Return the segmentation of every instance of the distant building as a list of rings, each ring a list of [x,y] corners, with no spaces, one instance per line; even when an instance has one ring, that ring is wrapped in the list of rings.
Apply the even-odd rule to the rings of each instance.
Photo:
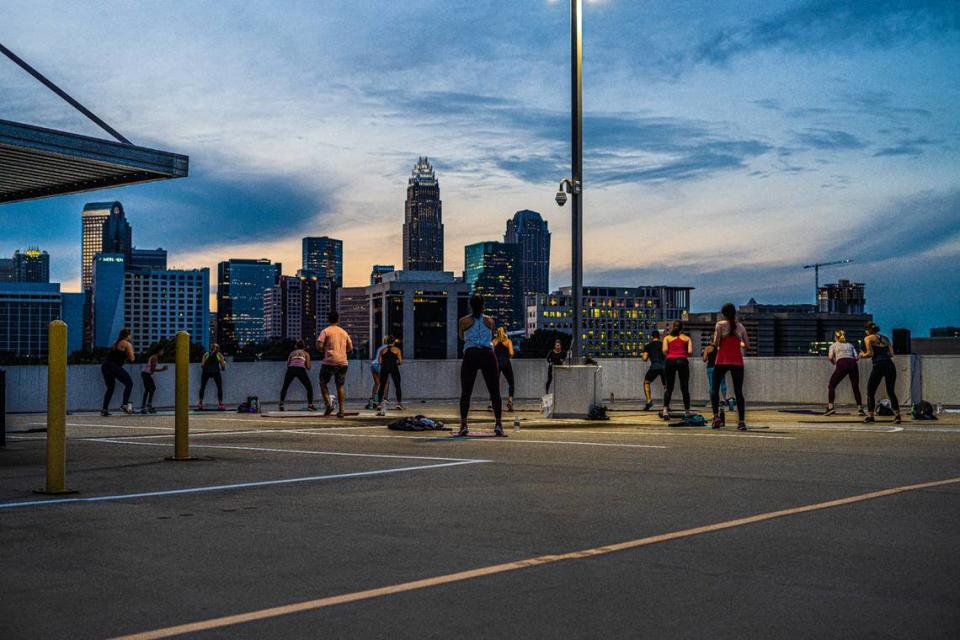
[[[420,157],[417,162],[408,181],[407,196],[405,203],[405,218],[403,226],[403,268],[408,271],[423,271],[442,272],[444,257],[444,230],[442,220],[442,203],[440,197],[439,183],[433,168],[426,157]]]
[[[82,293],[61,293],[59,283],[24,283],[0,282],[0,351],[12,353],[19,356],[42,359],[48,356],[48,326],[53,320],[62,319],[68,326],[68,354],[82,347]]]
[[[218,263],[217,314],[218,335],[217,341],[226,352],[231,353],[241,346],[250,342],[259,343],[265,340],[263,303],[265,290],[278,284],[281,273],[281,265],[266,259],[232,259]]]
[[[117,338],[121,329],[125,326],[125,298],[124,294],[126,265],[126,257],[119,253],[99,253],[94,257],[91,305],[90,311],[92,316],[92,347],[110,347]]]
[[[122,213],[123,209],[121,202],[116,201],[112,202],[95,202],[86,204],[82,212],[82,240],[81,263],[81,281],[82,287],[85,291],[92,286],[93,272],[93,260],[95,255],[103,250],[103,232],[104,224],[114,211]]]
[[[15,273],[15,281],[19,282],[40,283],[49,283],[49,257],[48,253],[34,246],[29,248],[24,253],[18,250],[14,252],[12,260]]]
[[[691,287],[648,286],[634,287],[608,287],[590,286],[582,289],[582,328],[581,349],[584,356],[597,357],[638,357],[651,332],[660,324],[684,318],[689,311]],[[526,305],[526,332],[528,337],[538,330],[549,330],[572,333],[572,287],[564,287],[548,295],[527,296]]]
[[[264,291],[264,329],[266,339],[280,339],[303,340],[309,345],[314,342],[318,333],[318,277],[299,275],[297,276],[281,276],[278,283]]]
[[[738,308],[738,318],[745,325],[751,343],[747,356],[792,356],[809,355],[815,343],[832,342],[834,331],[843,328],[850,343],[860,344],[865,336],[865,323],[872,320],[871,314],[821,313],[815,304],[761,304],[752,299]],[[722,319],[719,312],[691,313],[685,325],[696,346],[703,347],[711,341],[715,323]]]
[[[478,293],[484,297],[486,313],[495,319],[497,326],[504,326],[509,331],[522,329],[524,325],[522,306],[523,302],[521,276],[519,268],[521,245],[517,244],[489,241],[471,244],[465,247],[465,257],[464,282],[470,286],[471,293]]]
[[[519,245],[519,282],[522,297],[549,293],[549,279],[551,235],[547,223],[538,212],[527,210],[516,211],[512,219],[507,221],[504,242]]]
[[[945,327],[931,328],[930,333],[930,338],[938,338],[947,337],[960,338],[960,327],[956,326],[947,326]]]
[[[123,325],[131,329],[133,346],[137,353],[142,353],[150,346],[164,339],[171,339],[180,331],[189,332],[191,342],[202,344],[206,349],[209,345],[209,268],[189,270],[126,270],[124,276]]]
[[[397,271],[385,274],[381,283],[365,287],[370,303],[370,346],[380,344],[384,336],[391,335],[399,339],[406,359],[453,359],[459,357],[460,351],[457,327],[458,319],[468,313],[469,286],[450,272]]]
[[[372,269],[370,280],[371,285],[382,282],[383,275],[387,273],[391,273],[395,271],[394,265],[374,265]]]
[[[911,353],[922,355],[960,355],[960,335],[953,336],[923,337],[912,338],[911,343]]]
[[[125,216],[122,205],[116,204],[103,224],[101,251],[107,253],[122,254],[129,260],[133,249],[132,228]]]
[[[337,290],[337,308],[340,318],[339,324],[352,338],[355,356],[364,359],[371,357],[370,350],[370,301],[366,287],[345,287]]]
[[[138,249],[134,248],[127,262],[127,270],[167,270],[167,253],[163,248],[151,249]]]
[[[324,236],[322,237],[306,237],[302,239],[302,270],[314,273],[321,279],[331,279],[337,287],[342,286],[343,280],[343,244],[341,240]]]
[[[863,314],[865,310],[865,283],[852,283],[848,280],[841,279],[836,283],[825,284],[818,289],[818,296],[819,312],[824,313]]]
[[[0,283],[7,282],[17,282],[17,272],[12,258],[0,258]]]

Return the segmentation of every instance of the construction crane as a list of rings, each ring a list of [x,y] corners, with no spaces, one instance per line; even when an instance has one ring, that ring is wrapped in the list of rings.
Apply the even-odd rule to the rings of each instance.
[[[852,263],[853,259],[842,259],[842,260],[820,263],[816,263],[804,266],[803,269],[814,269],[815,273],[815,304],[819,304],[819,271],[821,267],[833,266],[843,264]]]

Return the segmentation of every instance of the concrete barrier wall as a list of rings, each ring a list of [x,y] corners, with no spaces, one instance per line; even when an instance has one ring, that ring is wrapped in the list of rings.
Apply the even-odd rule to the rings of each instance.
[[[749,402],[791,403],[826,403],[828,381],[834,368],[823,358],[794,357],[790,358],[752,358],[746,362],[745,393]],[[923,399],[953,405],[960,404],[960,356],[898,356],[897,394],[903,403]],[[224,402],[231,405],[244,401],[248,395],[257,395],[262,402],[277,402],[286,365],[282,362],[258,362],[254,363],[229,363],[224,375]],[[404,397],[410,400],[455,398],[459,396],[459,361],[408,361],[401,368]],[[7,367],[7,411],[12,412],[43,412],[46,407],[46,368],[38,366]],[[642,383],[648,364],[636,359],[601,360],[603,399],[635,400],[643,398]],[[73,365],[68,368],[68,409],[74,411],[100,409],[104,387],[98,365]],[[542,360],[513,360],[517,399],[539,398],[544,392],[546,365]],[[372,384],[368,363],[354,362],[349,367],[346,387],[348,398],[355,401],[368,399]],[[173,406],[174,377],[172,369],[154,375],[158,388],[154,403],[158,407]],[[695,402],[707,401],[707,386],[704,362],[691,359],[691,395]],[[138,365],[126,367],[134,381],[132,401],[137,407],[141,401],[142,387]],[[191,365],[191,404],[197,401],[200,375],[199,365]],[[288,403],[295,405],[305,400],[304,389],[295,381],[288,392]],[[845,404],[854,402],[850,384],[845,380],[838,390],[837,402]],[[487,400],[482,378],[477,375],[474,395],[478,402]],[[861,366],[861,390],[864,395],[871,364],[865,361]],[[318,370],[316,365],[311,372],[315,396],[319,403]],[[216,403],[215,387],[207,385],[206,403]],[[658,380],[653,387],[654,398],[661,399],[663,390]],[[121,390],[119,384],[111,406],[119,406]],[[681,399],[677,388],[672,406],[680,407]],[[506,393],[506,385],[501,378],[501,389]],[[886,397],[882,388],[877,397]]]

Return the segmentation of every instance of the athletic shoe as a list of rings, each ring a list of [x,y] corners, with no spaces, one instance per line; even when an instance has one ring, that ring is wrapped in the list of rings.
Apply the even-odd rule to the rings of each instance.
[[[204,404],[201,402],[197,404],[196,409],[198,411],[203,411]]]
[[[835,414],[836,412],[835,408],[828,408],[823,415],[826,416],[830,416]]]
[[[738,423],[737,430],[740,431],[747,431],[747,427],[744,421],[739,421]]]
[[[857,414],[857,415],[862,417],[866,416],[866,414],[863,408],[859,408]]]
[[[402,404],[397,404],[395,408],[395,410],[402,411],[404,410],[404,408]]]
[[[377,416],[381,416],[382,417],[386,416],[386,412],[385,408],[381,407],[377,410]]]
[[[333,413],[334,409],[334,408],[331,403],[331,405],[325,405],[324,414],[322,415],[327,416],[328,416]]]
[[[134,412],[131,404],[129,403],[121,405],[121,409],[125,414],[132,415]]]
[[[345,417],[343,412],[341,411],[336,414],[336,416],[338,419],[342,419]]]
[[[648,411],[652,408],[653,404],[653,402],[647,402],[644,407],[643,410],[644,411]]]
[[[307,406],[307,410],[310,411],[316,411],[316,406],[312,404],[310,404]]]
[[[108,417],[112,415],[111,413],[105,410],[101,410],[99,414],[103,417]]]
[[[157,411],[151,404],[147,409],[148,413],[152,414],[156,414],[158,412]]]
[[[466,425],[462,426],[461,426],[457,434],[457,436],[462,437],[469,435],[469,431],[468,427]]]
[[[899,414],[895,416],[894,423],[897,424],[902,424],[902,420],[901,415],[900,416]]]
[[[219,404],[218,405],[218,411],[225,411],[225,406],[221,403]]]
[[[875,418],[872,416],[868,416],[862,421],[865,423],[873,423],[875,422]]]
[[[494,431],[494,435],[498,437],[508,437],[506,433],[504,431],[502,425],[496,425]]]
[[[365,406],[365,410],[371,410],[375,408],[373,401],[371,399]]]
[[[285,411],[284,404],[282,401],[278,403],[278,411]]]
[[[718,413],[718,414],[714,416],[711,426],[712,429],[718,429],[724,426],[724,421],[725,423],[724,417],[722,413]]]
[[[668,409],[664,409],[661,414],[661,416],[664,421],[668,421],[671,419],[669,410]]]

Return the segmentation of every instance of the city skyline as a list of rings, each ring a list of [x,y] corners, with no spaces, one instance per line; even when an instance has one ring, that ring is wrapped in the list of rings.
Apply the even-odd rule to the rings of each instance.
[[[410,162],[428,154],[444,181],[446,269],[461,271],[463,245],[498,239],[505,217],[524,207],[542,212],[554,233],[551,277],[554,287],[569,283],[569,213],[552,205],[557,180],[566,175],[567,99],[567,11],[563,3],[537,2],[489,13],[481,7],[451,2],[433,5],[424,23],[410,22],[400,9],[363,2],[342,10],[305,5],[251,9],[266,23],[285,25],[276,32],[249,32],[223,8],[172,3],[161,19],[148,9],[106,4],[71,8],[70,20],[53,22],[36,6],[12,3],[6,16],[16,37],[6,42],[140,144],[163,143],[191,154],[194,170],[190,179],[0,207],[0,223],[13,231],[1,253],[38,243],[51,254],[51,279],[79,291],[75,213],[89,200],[122,200],[145,246],[165,246],[177,267],[212,266],[230,257],[264,258],[296,265],[300,238],[314,234],[338,237],[350,248],[343,284],[364,285],[374,262],[402,263],[398,208]],[[652,281],[695,286],[694,310],[711,310],[723,301],[812,302],[812,278],[803,263],[853,257],[854,263],[823,273],[823,279],[867,282],[870,310],[884,327],[904,326],[923,336],[931,326],[956,324],[960,277],[952,267],[960,253],[960,204],[957,87],[949,80],[959,54],[956,5],[949,3],[690,3],[624,3],[610,0],[585,8],[585,284],[628,286]],[[12,96],[1,117],[100,135],[11,65],[0,65],[0,83]],[[415,61],[398,52],[408,44],[392,35],[398,26],[443,37],[424,39]],[[89,49],[82,34],[109,24],[117,45],[108,52]],[[302,80],[317,59],[326,60],[323,102]],[[146,22],[159,26],[146,40],[137,35]],[[188,78],[182,75],[187,61],[201,59]],[[156,67],[142,69],[143,55],[159,60]],[[214,90],[244,100],[213,100]],[[354,32],[351,42],[323,35]]]

